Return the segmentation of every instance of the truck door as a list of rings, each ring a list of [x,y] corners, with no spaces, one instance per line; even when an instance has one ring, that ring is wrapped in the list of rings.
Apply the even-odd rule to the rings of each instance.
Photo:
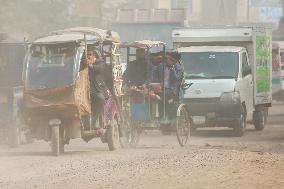
[[[248,115],[252,113],[254,108],[254,101],[253,99],[254,95],[253,93],[254,89],[253,84],[252,69],[250,64],[249,64],[247,52],[242,52],[242,71],[243,85],[245,93],[244,97],[245,97],[246,108],[247,110]]]

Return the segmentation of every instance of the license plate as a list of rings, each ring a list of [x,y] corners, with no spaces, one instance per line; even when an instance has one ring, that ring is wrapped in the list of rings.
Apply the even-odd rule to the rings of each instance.
[[[208,113],[207,114],[207,118],[211,119],[216,117],[216,116],[215,112],[210,112]]]
[[[193,116],[192,119],[193,119],[193,123],[197,125],[201,125],[205,124],[206,120],[205,116]]]

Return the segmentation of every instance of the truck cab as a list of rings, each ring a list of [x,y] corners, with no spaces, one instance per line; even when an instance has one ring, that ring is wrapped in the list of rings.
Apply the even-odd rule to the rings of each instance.
[[[190,89],[186,90],[185,95],[185,103],[190,104],[188,107],[192,116],[193,122],[196,127],[205,126],[234,126],[235,123],[239,121],[242,111],[252,112],[253,108],[253,87],[252,74],[246,49],[242,47],[217,47],[204,46],[200,47],[189,47],[179,48],[178,50],[181,55],[181,59],[184,65],[185,77],[185,81],[188,83],[193,83]],[[245,116],[252,118],[252,114]]]
[[[184,76],[185,82],[194,84],[190,88],[184,91],[185,102],[191,114],[193,125],[191,128],[192,134],[197,128],[204,127],[226,127],[233,128],[235,136],[242,136],[246,129],[246,124],[248,121],[252,122],[257,130],[262,130],[264,127],[267,107],[271,106],[272,97],[271,86],[271,37],[265,28],[252,28],[248,27],[240,28],[188,28],[173,30],[173,36],[174,46],[181,55],[181,61],[183,62],[185,75]]]

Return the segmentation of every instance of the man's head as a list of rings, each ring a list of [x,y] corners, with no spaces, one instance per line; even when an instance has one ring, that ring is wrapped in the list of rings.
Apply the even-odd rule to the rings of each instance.
[[[172,53],[167,53],[167,57],[166,55],[167,59],[167,64],[170,66],[174,65],[180,61],[181,57],[181,55],[179,53],[175,52],[170,52]]]
[[[176,64],[177,60],[176,62],[176,58],[175,60],[172,56],[167,55],[166,58],[167,58],[167,62],[166,60],[168,66],[172,66]]]
[[[95,64],[97,59],[98,59],[98,54],[94,51],[87,51],[87,63],[90,64]]]
[[[159,64],[163,62],[164,58],[162,54],[158,53],[151,55],[153,56],[152,61],[153,59],[152,63],[155,64]]]

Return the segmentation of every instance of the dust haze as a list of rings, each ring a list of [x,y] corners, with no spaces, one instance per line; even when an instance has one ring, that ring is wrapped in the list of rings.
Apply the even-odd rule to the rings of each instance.
[[[268,189],[284,189],[284,0],[0,0],[0,188],[7,189],[23,188],[27,189],[34,188],[58,189],[65,188],[83,189],[87,188],[144,189],[171,189],[175,188],[208,189],[214,188],[251,189],[259,188]],[[144,62],[148,65],[135,67],[134,79],[140,78],[140,74],[146,72],[143,84],[132,84],[126,73],[132,69],[132,64]],[[97,70],[93,76],[90,70],[97,64],[106,65],[101,72],[104,81],[97,82]],[[98,106],[102,112],[95,120],[94,111]],[[175,80],[178,84],[178,92],[171,85]],[[103,93],[99,91],[103,84],[107,86]],[[174,66],[165,64],[175,60]],[[98,97],[104,103],[99,107]],[[176,65],[182,65],[177,71]],[[181,78],[176,77],[182,71]],[[101,93],[94,97],[92,93]],[[166,69],[169,65],[168,75]],[[157,77],[163,77],[153,81]]]

